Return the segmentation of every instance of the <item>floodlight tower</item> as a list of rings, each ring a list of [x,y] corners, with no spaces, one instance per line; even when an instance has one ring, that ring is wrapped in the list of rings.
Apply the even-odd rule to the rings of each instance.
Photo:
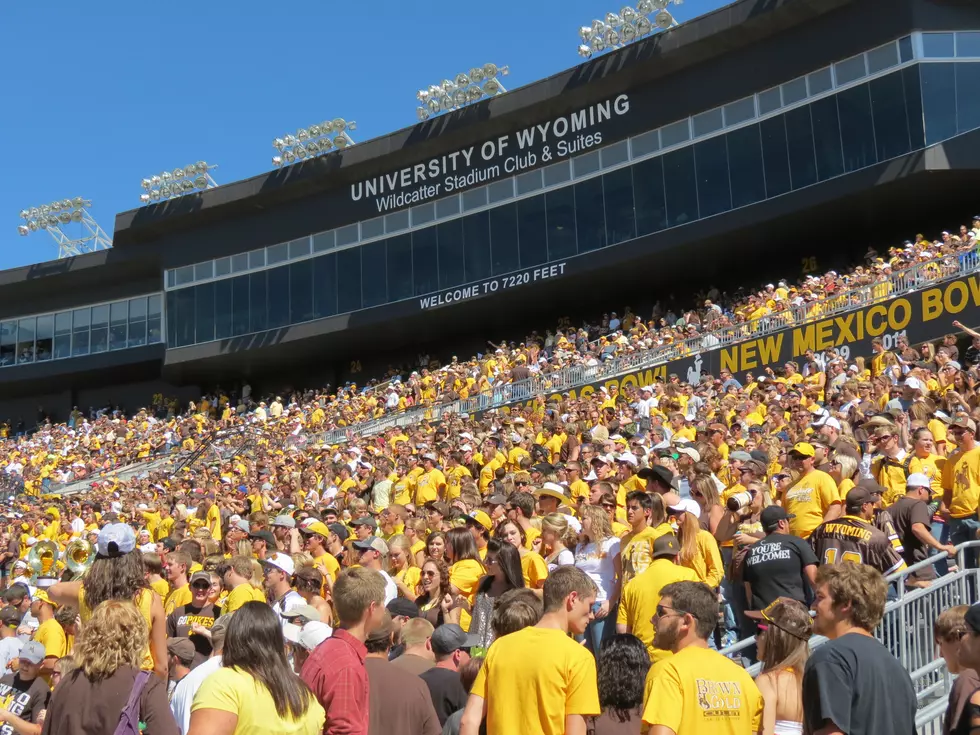
[[[112,240],[91,216],[87,210],[91,207],[91,201],[80,197],[76,197],[22,210],[19,216],[26,222],[18,227],[19,234],[23,236],[45,229],[58,245],[58,258],[65,258],[112,247]],[[61,228],[71,223],[79,223],[83,232],[81,237],[70,238]]]
[[[218,167],[214,164],[210,165],[203,161],[181,168],[177,168],[172,171],[168,170],[148,178],[142,179],[142,187],[144,191],[140,196],[140,200],[145,204],[179,197],[191,193],[216,187],[217,185],[210,173]]]
[[[624,6],[618,13],[612,12],[607,13],[604,20],[594,20],[591,25],[580,27],[579,34],[581,43],[578,47],[579,56],[590,58],[595,54],[623,46],[658,31],[666,30],[678,24],[667,8],[670,4],[679,5],[684,0],[639,0],[635,9],[631,6]]]
[[[334,150],[341,150],[355,144],[349,132],[356,130],[356,122],[338,118],[299,129],[295,134],[288,134],[274,140],[273,145],[279,153],[272,158],[272,162],[277,168],[328,153]]]
[[[429,117],[445,112],[455,110],[486,97],[494,97],[507,91],[498,78],[509,73],[509,66],[498,67],[495,63],[489,63],[470,69],[468,73],[461,72],[451,79],[445,79],[439,84],[434,84],[417,92],[416,96],[420,104],[417,108],[417,116],[420,121],[426,121]]]

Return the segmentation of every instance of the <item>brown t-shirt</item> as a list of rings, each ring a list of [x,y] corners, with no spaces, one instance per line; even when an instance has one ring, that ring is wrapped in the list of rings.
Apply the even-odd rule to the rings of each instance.
[[[944,735],[949,735],[953,733],[969,731],[969,724],[963,729],[958,728],[960,720],[972,695],[980,688],[980,678],[974,669],[963,669],[952,685],[948,701],[948,706],[943,726]]]
[[[604,711],[601,715],[587,718],[587,735],[637,735],[641,732],[642,718],[641,708],[638,707],[628,713],[629,717],[625,722],[621,722],[618,716],[610,711]]]
[[[442,729],[432,703],[428,688],[419,677],[395,666],[387,660],[368,656],[365,661],[369,684],[369,721],[368,735],[441,735]]]
[[[418,675],[434,667],[435,665],[434,661],[429,660],[417,655],[407,653],[399,656],[391,661],[392,665],[397,667],[414,675]]]
[[[92,681],[80,670],[76,670],[64,678],[51,696],[41,735],[103,735],[114,732],[120,718],[120,714],[127,704],[138,670],[128,667],[119,669],[108,677],[99,681]],[[147,732],[156,735],[178,735],[178,729],[168,704],[166,684],[155,675],[151,675],[141,693],[139,719],[147,725]]]

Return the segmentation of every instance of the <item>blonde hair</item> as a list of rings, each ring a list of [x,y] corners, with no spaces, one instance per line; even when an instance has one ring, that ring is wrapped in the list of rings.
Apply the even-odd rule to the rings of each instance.
[[[597,547],[597,551],[602,551],[599,548],[604,541],[613,535],[609,518],[607,511],[600,506],[592,505],[582,505],[579,511],[580,519],[584,522],[587,518],[591,520],[591,533],[592,539]]]
[[[691,512],[683,512],[677,517],[678,525],[678,535],[681,547],[677,562],[682,566],[692,568],[693,563],[700,553],[697,544],[697,537],[700,526],[697,518]]]
[[[414,555],[411,551],[411,544],[408,538],[403,534],[397,534],[390,537],[387,541],[389,549],[389,563],[390,561],[390,551],[394,549],[399,548],[404,551],[407,561],[406,568],[411,568],[417,566]]]
[[[127,666],[139,670],[148,644],[148,627],[140,611],[131,601],[117,600],[107,600],[96,607],[91,617],[82,628],[75,642],[73,656],[76,664],[90,680],[102,680],[121,668]]]
[[[294,568],[298,570],[299,569],[306,566],[310,567],[314,567],[314,557],[308,552],[297,552],[290,555],[291,558],[294,564]]]
[[[575,539],[575,533],[571,528],[567,518],[563,513],[550,513],[543,517],[541,521],[541,532],[549,531],[555,534],[558,539],[566,546],[572,546],[574,549]]]

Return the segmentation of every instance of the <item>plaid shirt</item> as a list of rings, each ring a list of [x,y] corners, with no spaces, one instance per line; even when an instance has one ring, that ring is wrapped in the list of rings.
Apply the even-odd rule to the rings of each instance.
[[[323,735],[367,735],[369,714],[369,683],[365,665],[366,648],[364,643],[351,636],[346,630],[338,629],[312,652],[303,667],[301,677],[309,685],[326,712]]]

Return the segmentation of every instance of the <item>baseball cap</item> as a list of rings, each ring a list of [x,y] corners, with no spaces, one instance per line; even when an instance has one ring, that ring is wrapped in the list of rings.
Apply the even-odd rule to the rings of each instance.
[[[873,494],[870,489],[864,486],[859,485],[849,490],[845,498],[845,504],[847,508],[858,508],[867,503],[871,503],[876,502],[880,494],[876,493]]]
[[[792,519],[796,517],[794,514],[790,514],[783,507],[776,505],[771,505],[764,509],[760,515],[760,522],[765,530],[771,530],[775,528],[779,521]]]
[[[792,446],[791,452],[806,457],[815,457],[815,450],[811,443],[804,442],[799,442]]]
[[[955,417],[950,423],[950,427],[954,427],[965,428],[974,433],[976,433],[976,424],[973,420],[966,416],[961,415]]]
[[[198,582],[205,582],[210,589],[211,583],[211,578],[210,573],[202,571],[194,572],[190,577],[189,582],[189,586],[193,587]]]
[[[280,615],[284,618],[302,618],[311,622],[321,620],[320,612],[313,606],[306,604],[292,606]]]
[[[744,451],[738,450],[730,453],[729,458],[731,460],[735,460],[743,462],[751,461],[752,457],[749,453]]]
[[[549,463],[545,462],[541,462],[532,466],[530,469],[531,472],[537,472],[543,474],[550,474],[554,471],[554,467]]]
[[[347,540],[350,536],[350,532],[344,524],[336,522],[329,524],[328,529],[331,532],[337,535],[342,542]]]
[[[812,623],[808,608],[798,601],[787,597],[779,597],[761,611],[745,611],[746,617],[761,621],[759,625],[760,629],[765,630],[770,626],[777,628],[801,640],[808,640],[812,634]]]
[[[442,501],[429,501],[423,506],[428,510],[434,510],[444,517],[448,517],[451,512],[450,506]]]
[[[668,508],[675,513],[686,512],[691,513],[696,518],[700,518],[701,508],[697,502],[690,498],[683,498]]]
[[[9,606],[0,609],[0,624],[12,627],[17,627],[20,623],[23,616],[15,607]]]
[[[20,651],[18,658],[32,664],[39,664],[43,662],[45,658],[45,648],[40,642],[31,640],[24,644]]]
[[[100,530],[96,544],[98,555],[104,557],[117,557],[132,552],[136,546],[136,537],[134,531],[129,525],[122,523],[113,523],[105,526]]]
[[[173,637],[167,639],[167,650],[168,654],[176,656],[180,661],[188,663],[192,662],[195,654],[195,645],[187,638],[179,638]]]
[[[329,537],[330,531],[329,529],[322,521],[314,520],[301,529],[301,532],[305,534],[314,534],[322,536],[325,539]]]
[[[296,528],[296,520],[291,516],[284,514],[278,516],[273,520],[271,525],[274,526],[289,528]]]
[[[442,655],[448,655],[459,649],[466,649],[479,646],[479,637],[475,634],[468,634],[459,626],[455,624],[445,624],[435,629],[431,637],[431,645],[433,652]]]
[[[374,518],[369,516],[365,516],[351,521],[351,526],[356,526],[363,525],[368,526],[372,529],[377,529],[377,523]]]
[[[249,532],[249,537],[254,540],[258,539],[266,542],[268,548],[272,549],[276,548],[276,540],[272,532],[265,530]]]
[[[250,533],[250,525],[248,521],[240,519],[232,524],[232,527],[236,528],[241,531],[247,534]]]
[[[653,547],[653,552],[652,557],[656,558],[664,556],[669,556],[676,557],[680,552],[680,546],[677,537],[672,534],[665,534],[655,539]]]
[[[493,527],[492,522],[488,514],[482,510],[476,509],[463,517],[476,523],[488,531],[492,530]]]
[[[396,597],[387,604],[386,608],[391,615],[397,617],[416,618],[420,617],[420,611],[416,603],[402,597]]]
[[[691,458],[695,462],[700,462],[701,460],[700,454],[697,450],[692,447],[686,446],[677,446],[676,450],[678,454],[683,454]]]
[[[332,635],[332,628],[328,625],[319,621],[310,621],[303,626],[298,632],[293,642],[309,651],[314,650],[321,643]]]
[[[276,568],[290,576],[294,574],[295,568],[293,560],[289,555],[282,553],[275,553],[268,557],[263,563]]]
[[[978,603],[970,606],[965,614],[964,621],[974,634],[980,634],[980,603]]]
[[[906,482],[907,488],[920,487],[931,488],[931,481],[929,477],[923,473],[912,473],[907,477]]]
[[[505,495],[497,493],[499,494],[494,494],[489,497],[486,502],[489,505],[505,505],[507,502],[507,498]]]
[[[388,546],[384,540],[376,536],[372,535],[362,540],[354,541],[351,546],[362,551],[371,550],[375,550],[383,556],[387,556],[388,552]]]

